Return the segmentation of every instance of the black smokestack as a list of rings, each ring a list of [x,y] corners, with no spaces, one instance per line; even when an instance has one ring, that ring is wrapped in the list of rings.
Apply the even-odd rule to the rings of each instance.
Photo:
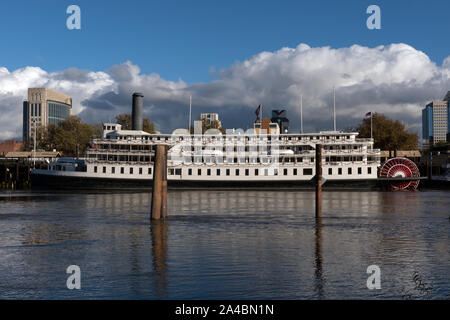
[[[143,97],[144,97],[142,93],[133,93],[132,104],[132,130],[142,130],[143,128],[143,120],[142,116],[143,110]]]

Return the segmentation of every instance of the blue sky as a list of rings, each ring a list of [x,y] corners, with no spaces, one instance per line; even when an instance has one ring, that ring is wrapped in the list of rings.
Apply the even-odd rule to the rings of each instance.
[[[22,130],[22,103],[29,87],[46,87],[69,94],[73,99],[73,113],[89,123],[109,121],[119,113],[130,112],[131,94],[137,91],[144,93],[144,115],[159,125],[163,133],[187,126],[189,95],[193,97],[193,119],[203,112],[218,112],[225,128],[251,128],[256,107],[262,103],[265,116],[270,116],[270,109],[287,109],[293,132],[299,129],[299,99],[303,97],[305,131],[332,130],[332,88],[336,87],[337,128],[344,129],[357,126],[368,111],[378,112],[401,121],[411,130],[421,133],[421,110],[429,101],[441,99],[450,88],[450,0],[323,0],[307,1],[229,0],[155,1],[133,0],[52,0],[5,0],[0,3],[0,139],[20,138]],[[71,3],[81,7],[81,30],[68,30],[66,9]],[[366,26],[368,6],[373,4],[381,8],[381,30],[369,30]]]
[[[301,1],[234,0],[152,1],[129,0],[125,1],[75,0],[40,1],[16,0],[0,2],[0,38],[2,42],[0,53],[0,65],[12,70],[26,66],[38,66],[50,72],[73,67],[92,70],[106,70],[113,65],[129,60],[138,65],[144,73],[157,73],[165,79],[175,81],[180,78],[189,83],[212,80],[210,71],[227,67],[236,61],[242,61],[262,51],[274,51],[286,46],[295,47],[300,43],[305,43],[313,47],[318,46],[344,47],[356,44],[372,47],[382,44],[402,42],[424,52],[439,65],[450,54],[450,24],[449,20],[450,1],[389,0]],[[82,31],[70,31],[65,27],[66,9],[69,4],[78,4],[82,12]],[[365,22],[368,16],[365,12],[369,4],[379,4],[382,15],[382,30],[367,30]]]

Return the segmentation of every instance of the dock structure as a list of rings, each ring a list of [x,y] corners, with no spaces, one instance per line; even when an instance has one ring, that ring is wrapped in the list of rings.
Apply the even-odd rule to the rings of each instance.
[[[165,219],[167,216],[167,156],[168,146],[160,144],[156,146],[155,162],[153,176],[152,200],[151,209],[151,219],[156,220]]]
[[[322,214],[322,145],[317,143],[316,148],[316,157],[315,155],[316,163],[316,182],[315,203],[315,215],[316,219],[321,218]]]
[[[7,153],[4,157],[0,157],[0,189],[27,189],[31,187],[30,173],[32,168],[41,169],[48,169],[48,163],[56,159],[61,156],[60,152],[45,152],[40,151],[36,152],[30,151],[13,151]]]
[[[0,161],[0,189],[27,189],[30,185],[30,164],[17,161]]]

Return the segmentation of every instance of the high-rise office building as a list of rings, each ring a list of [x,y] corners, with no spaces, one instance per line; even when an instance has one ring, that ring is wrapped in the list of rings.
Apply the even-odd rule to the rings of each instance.
[[[201,113],[200,116],[200,120],[204,121],[207,127],[208,126],[213,126],[218,128],[218,129],[222,127],[221,121],[219,119],[219,115],[216,113]]]
[[[47,127],[48,124],[56,124],[68,118],[72,113],[72,100],[70,96],[47,88],[28,88],[28,100],[23,101],[23,142],[30,141],[34,138],[35,127]]]
[[[287,117],[286,116],[286,110],[272,110],[272,115],[271,122],[273,123],[277,123],[280,129],[280,133],[284,134],[289,133],[289,121]]]
[[[261,120],[257,119],[254,123],[254,130],[255,134],[280,134],[280,130],[279,126],[276,122],[272,122],[271,119],[267,118],[262,118]]]
[[[422,111],[422,133],[423,145],[424,147],[431,146],[439,142],[444,142],[448,140],[449,132],[450,114],[449,110],[450,106],[450,90],[446,95],[443,101],[433,101],[426,105],[426,106]]]

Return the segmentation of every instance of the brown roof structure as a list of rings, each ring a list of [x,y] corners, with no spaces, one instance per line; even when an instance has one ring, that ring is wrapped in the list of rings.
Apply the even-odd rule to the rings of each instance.
[[[41,152],[37,152],[35,153],[31,151],[26,151],[22,152],[8,152],[5,156],[5,158],[52,158],[56,158],[61,156],[61,152],[49,152],[45,151]]]
[[[421,155],[420,151],[418,150],[414,150],[400,151],[401,150],[397,151],[397,157],[420,157]],[[389,155],[389,151],[382,150],[380,153],[380,156],[383,157],[388,157]],[[394,152],[395,151],[391,151],[392,155]]]

